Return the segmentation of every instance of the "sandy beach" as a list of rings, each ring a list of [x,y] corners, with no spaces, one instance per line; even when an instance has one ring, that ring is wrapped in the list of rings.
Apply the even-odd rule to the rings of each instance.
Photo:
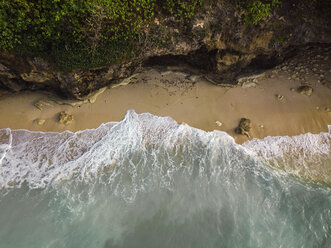
[[[121,121],[128,110],[133,109],[138,113],[148,112],[160,116],[170,116],[179,123],[186,123],[191,126],[208,131],[217,130],[225,131],[234,137],[238,144],[245,141],[249,138],[234,132],[241,118],[249,118],[253,124],[250,133],[250,138],[262,138],[268,136],[292,136],[309,132],[314,133],[327,132],[331,121],[331,89],[324,85],[316,78],[311,78],[308,83],[313,89],[313,94],[309,96],[297,93],[297,88],[302,85],[301,81],[292,78],[279,67],[278,69],[267,71],[262,74],[247,78],[243,78],[238,86],[234,87],[217,86],[200,76],[174,71],[150,69],[125,80],[121,84],[106,88],[97,96],[84,103],[53,100],[55,96],[46,92],[24,92],[13,94],[1,94],[0,99],[0,128],[25,129],[39,131],[53,131],[60,132],[66,130],[76,131],[86,129],[96,128],[103,123],[114,121]],[[73,116],[74,120],[66,125],[59,123],[59,114],[62,110]],[[38,101],[42,103],[40,109],[35,106]],[[325,75],[327,79],[331,74],[329,70]],[[36,122],[42,120],[43,124]]]

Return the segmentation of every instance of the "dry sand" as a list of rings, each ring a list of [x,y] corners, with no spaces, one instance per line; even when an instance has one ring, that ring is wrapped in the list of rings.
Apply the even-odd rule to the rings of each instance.
[[[179,123],[185,122],[191,126],[208,131],[215,130],[225,131],[234,137],[237,143],[241,143],[247,140],[246,136],[234,134],[234,130],[242,117],[249,118],[253,124],[250,134],[252,138],[262,138],[268,136],[282,136],[287,135],[291,136],[309,132],[314,133],[327,132],[328,127],[331,123],[331,89],[314,80],[309,81],[315,92],[310,96],[302,95],[292,90],[300,87],[300,81],[289,79],[288,74],[279,70],[273,75],[271,71],[267,72],[263,76],[245,84],[252,87],[238,86],[233,88],[217,86],[198,76],[190,75],[178,72],[168,71],[161,72],[154,69],[132,77],[128,85],[107,89],[100,95],[94,103],[87,103],[74,106],[54,104],[40,110],[33,105],[40,99],[48,99],[53,96],[42,92],[26,92],[15,94],[7,94],[0,96],[0,128],[23,129],[43,131],[53,131],[60,132],[66,130],[74,131],[98,127],[102,123],[122,120],[128,109],[133,109],[138,113],[148,112],[160,116],[170,116]],[[74,120],[70,125],[58,124],[58,116],[60,111],[65,111],[74,116]],[[39,125],[33,121],[37,119],[45,120],[44,125]],[[280,101],[276,96],[277,94],[284,97]],[[217,125],[217,121],[223,124],[221,126]]]

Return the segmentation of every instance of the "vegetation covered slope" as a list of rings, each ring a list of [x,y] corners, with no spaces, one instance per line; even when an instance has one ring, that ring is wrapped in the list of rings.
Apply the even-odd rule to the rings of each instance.
[[[144,34],[143,30],[155,16],[171,16],[186,25],[200,7],[206,2],[210,3],[214,1],[194,0],[32,0],[0,0],[0,50],[7,50],[29,55],[41,55],[45,53],[51,56],[60,69],[87,68],[96,67],[119,61],[131,55],[139,45],[136,44]],[[244,10],[243,18],[247,24],[256,24],[262,19],[270,15],[272,9],[281,5],[281,0],[236,0],[235,3],[238,9]]]
[[[184,22],[191,18],[198,7],[202,5],[202,0],[33,0],[0,0],[0,50],[9,50],[25,54],[32,55],[48,53],[62,69],[83,68],[95,67],[118,61],[130,55],[139,39],[143,29],[155,15],[170,15]]]

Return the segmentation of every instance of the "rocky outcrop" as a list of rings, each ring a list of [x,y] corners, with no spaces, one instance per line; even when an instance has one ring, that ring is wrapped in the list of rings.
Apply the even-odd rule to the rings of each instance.
[[[214,1],[212,5],[202,7],[189,24],[185,24],[172,18],[160,16],[146,27],[138,46],[140,52],[123,61],[100,68],[82,69],[77,69],[70,71],[58,71],[53,63],[46,58],[30,57],[7,52],[0,52],[0,87],[13,91],[42,89],[56,91],[70,98],[83,99],[89,98],[94,91],[140,71],[143,66],[181,66],[206,75],[214,82],[218,84],[235,84],[238,78],[254,70],[270,68],[290,56],[298,49],[314,43],[331,44],[331,29],[330,21],[323,13],[311,8],[304,1],[300,2],[288,0],[283,1],[283,5],[269,17],[256,25],[248,25],[243,20],[243,13],[232,4],[225,1]]]
[[[102,68],[83,70],[79,70],[79,69],[67,72],[56,71],[55,66],[46,60],[39,58],[35,58],[4,52],[0,53],[0,87],[14,91],[18,91],[27,89],[32,90],[52,90],[70,98],[83,99],[88,99],[97,90],[119,79],[128,77],[137,69],[137,65],[131,62],[109,66]]]

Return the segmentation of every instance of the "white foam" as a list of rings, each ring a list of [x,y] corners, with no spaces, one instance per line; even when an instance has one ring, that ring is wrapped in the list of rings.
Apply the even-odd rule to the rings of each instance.
[[[292,137],[286,136],[267,137],[261,140],[259,139],[255,139],[245,142],[242,146],[254,151],[262,158],[268,161],[275,167],[283,170],[288,173],[298,176],[301,176],[310,179],[331,183],[331,141],[330,143],[331,135],[331,126],[328,125],[329,133],[312,134],[308,133]]]
[[[148,114],[137,115],[134,111],[129,111],[124,120],[118,123],[111,123],[105,124],[94,130],[87,130],[75,133],[70,132],[54,133],[31,132],[26,130],[5,130],[10,133],[12,140],[9,145],[2,142],[4,146],[0,171],[0,186],[7,188],[21,186],[24,181],[31,187],[45,187],[51,182],[67,180],[73,177],[82,181],[98,177],[104,171],[112,169],[113,173],[109,173],[109,180],[116,175],[117,167],[128,162],[132,175],[137,168],[136,163],[154,163],[155,167],[167,167],[168,175],[185,163],[184,157],[191,156],[188,160],[195,160],[210,150],[213,151],[212,159],[222,153],[226,158],[225,149],[239,149],[232,138],[225,133],[216,131],[208,133],[191,127],[185,124],[179,125],[169,117],[159,117]],[[166,160],[162,165],[157,165],[162,162],[159,156]],[[200,153],[194,154],[196,149]]]
[[[176,171],[182,170],[191,175],[207,174],[215,177],[221,173],[229,174],[233,173],[238,174],[247,169],[262,175],[266,169],[261,169],[258,161],[262,158],[266,161],[277,163],[276,167],[281,168],[279,165],[281,161],[290,162],[296,159],[290,159],[284,154],[304,154],[298,157],[305,165],[306,170],[312,170],[306,163],[324,161],[330,154],[330,136],[324,133],[317,135],[307,134],[295,137],[269,137],[263,140],[254,140],[247,142],[242,146],[236,144],[233,138],[227,134],[219,131],[207,132],[193,128],[185,124],[179,125],[169,117],[160,117],[149,114],[137,114],[133,111],[129,111],[122,122],[102,124],[99,128],[77,132],[48,133],[6,129],[0,130],[1,143],[0,148],[0,188],[12,188],[19,187],[26,182],[30,188],[40,188],[68,181],[80,181],[103,180],[112,185],[114,191],[131,199],[148,184],[154,183],[171,189],[173,181],[173,176]],[[315,154],[320,155],[316,161]],[[285,166],[286,171],[292,172]]]
[[[7,128],[5,129],[0,130],[0,163],[1,165],[2,161],[6,155],[8,151],[11,147],[12,141],[12,137],[11,130]]]

